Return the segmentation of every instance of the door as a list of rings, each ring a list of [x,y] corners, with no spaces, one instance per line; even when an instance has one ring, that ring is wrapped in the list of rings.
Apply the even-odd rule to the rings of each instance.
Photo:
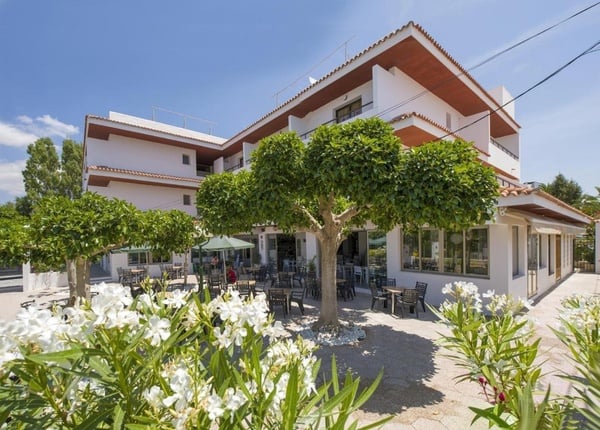
[[[561,243],[561,236],[557,234],[556,238],[555,251],[555,269],[556,279],[557,281],[561,279],[562,256]]]

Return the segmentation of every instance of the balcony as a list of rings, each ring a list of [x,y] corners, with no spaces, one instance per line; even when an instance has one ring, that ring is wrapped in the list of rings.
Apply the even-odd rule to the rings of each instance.
[[[492,138],[490,138],[490,142],[495,146],[515,160],[519,160],[519,157],[501,144],[499,142]]]
[[[323,125],[327,125],[344,122],[348,120],[356,117],[373,108],[373,102],[369,102],[361,106],[357,109],[353,110],[346,114],[337,118],[332,118],[332,119],[321,124],[319,126]],[[300,135],[300,139],[304,140],[308,139],[316,130],[319,127],[316,127]]]

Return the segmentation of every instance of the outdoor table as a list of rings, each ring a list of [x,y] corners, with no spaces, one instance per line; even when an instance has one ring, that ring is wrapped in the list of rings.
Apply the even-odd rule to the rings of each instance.
[[[402,295],[403,293],[407,288],[408,287],[382,286],[382,289],[390,293],[391,295],[391,312],[393,316],[395,313],[395,296],[398,295]]]
[[[135,268],[137,269],[129,269],[129,273],[130,272],[135,283],[139,283],[140,281],[140,277],[144,277],[142,276],[146,274],[146,269],[139,269]]]

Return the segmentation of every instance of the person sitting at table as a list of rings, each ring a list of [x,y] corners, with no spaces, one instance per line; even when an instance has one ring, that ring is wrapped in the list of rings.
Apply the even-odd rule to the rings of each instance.
[[[219,260],[219,259],[217,255],[213,255],[211,260],[211,264],[213,268],[214,269],[218,268]]]
[[[235,272],[232,267],[233,266],[228,266],[227,273],[226,272],[227,278],[227,282],[230,284],[234,284],[237,280],[237,276]]]

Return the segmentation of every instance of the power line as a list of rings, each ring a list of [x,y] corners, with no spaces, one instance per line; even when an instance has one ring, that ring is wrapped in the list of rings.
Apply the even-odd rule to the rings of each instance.
[[[495,109],[491,111],[479,118],[435,140],[436,141],[442,140],[449,136],[469,127],[486,118],[533,90],[561,72],[580,58],[590,53],[597,51],[595,48],[600,44],[600,39],[591,46],[551,73],[541,80],[536,83],[535,84]]]
[[[518,47],[531,40],[557,27],[582,14],[599,5],[600,5],[600,1],[580,10],[556,23],[549,26],[531,36],[528,37],[510,46],[465,70],[470,71],[475,69]],[[394,105],[389,107],[378,113],[378,118],[425,95],[430,93],[451,81],[465,75],[466,72],[461,72],[441,81],[436,85],[417,94]]]

